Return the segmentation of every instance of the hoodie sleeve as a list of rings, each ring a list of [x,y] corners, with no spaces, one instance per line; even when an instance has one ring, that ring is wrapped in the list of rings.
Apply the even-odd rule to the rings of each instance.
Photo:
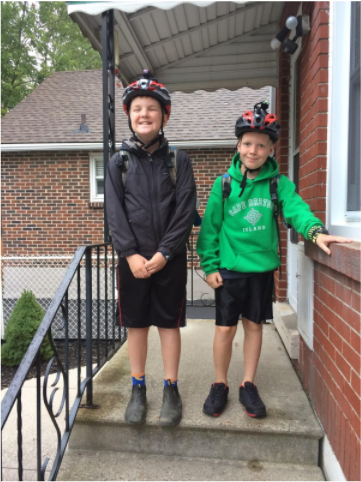
[[[223,205],[222,184],[221,177],[216,179],[216,180],[212,188],[203,219],[197,245],[197,252],[201,259],[201,265],[206,275],[208,275],[218,271],[220,263],[219,252],[219,234],[222,228],[223,216]]]
[[[120,168],[116,165],[115,161],[119,154],[115,154],[109,162],[105,182],[105,192],[106,210],[107,218],[114,246],[116,251],[120,257],[124,257],[138,253],[138,249],[136,240],[128,222],[123,206],[123,188]]]
[[[190,158],[185,152],[179,150],[177,153],[177,170],[176,193],[176,206],[175,213],[159,245],[158,251],[170,256],[171,258],[182,250],[186,243],[192,229],[195,217],[196,195],[196,189],[193,171]]]
[[[278,189],[278,197],[286,220],[297,232],[301,234],[307,239],[310,229],[315,226],[323,226],[323,222],[312,213],[308,204],[302,200],[301,196],[298,195],[295,190],[295,184],[285,176],[281,174]]]

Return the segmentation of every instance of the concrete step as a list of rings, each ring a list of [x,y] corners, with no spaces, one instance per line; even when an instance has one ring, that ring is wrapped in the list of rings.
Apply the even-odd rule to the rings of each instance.
[[[64,460],[57,478],[58,481],[78,480],[97,481],[111,481],[115,480],[140,481],[144,480],[161,481],[261,481],[320,481],[324,480],[323,474],[319,468],[314,466],[302,466],[294,464],[284,464],[266,463],[255,460],[247,462],[237,461],[226,461],[216,458],[210,459],[203,458],[151,455],[142,455],[126,453],[112,452],[81,451],[69,450]]]
[[[80,410],[70,440],[70,450],[82,450],[128,452],[152,455],[212,458],[216,455],[219,459],[242,461],[258,460],[263,463],[279,463],[317,466],[319,441],[323,434],[283,345],[272,323],[265,325],[263,347],[256,382],[269,414],[265,419],[252,419],[246,415],[238,400],[238,388],[243,372],[242,348],[243,342],[243,329],[240,325],[234,341],[232,359],[229,375],[230,396],[228,405],[223,415],[217,418],[209,417],[202,413],[202,407],[214,378],[212,354],[214,322],[192,319],[182,331],[182,353],[179,377],[179,388],[183,402],[183,419],[177,427],[164,428],[159,425],[159,414],[162,402],[163,382],[163,368],[158,334],[154,327],[150,331],[147,370],[147,395],[148,403],[147,422],[143,426],[133,427],[124,423],[124,412],[130,396],[130,371],[126,344],[103,369],[94,381],[94,402],[100,404],[100,410]]]

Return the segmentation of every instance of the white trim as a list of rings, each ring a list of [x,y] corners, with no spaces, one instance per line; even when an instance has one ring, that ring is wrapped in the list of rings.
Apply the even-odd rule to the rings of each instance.
[[[90,194],[90,203],[104,202],[104,195],[96,195],[96,170],[95,163],[100,160],[103,164],[103,152],[98,153],[90,152],[89,155],[89,172]],[[104,171],[103,173],[103,183],[105,180]]]
[[[346,0],[341,2],[330,2],[330,43],[329,66],[329,86],[328,107],[329,119],[327,159],[328,163],[327,196],[327,224],[331,233],[337,235],[346,236],[355,240],[361,240],[361,212],[346,212],[347,200],[348,139],[348,125],[349,119],[348,115],[349,95],[350,50],[351,42],[350,36],[344,34],[351,31],[351,2]],[[345,106],[347,106],[345,115],[340,123],[338,114],[345,111]]]
[[[345,481],[347,480],[338,461],[327,436],[328,435],[324,435],[321,445],[321,452],[322,456],[321,467],[327,481]]]
[[[75,12],[82,12],[91,15],[97,15],[107,10],[112,9],[120,10],[124,12],[131,13],[146,7],[152,6],[160,9],[167,10],[174,8],[178,5],[184,3],[184,0],[131,0],[133,1],[125,0],[116,0],[118,1],[99,2],[95,1],[83,2],[69,2],[67,6],[69,16],[70,15]],[[215,0],[188,0],[188,2],[199,7],[206,7],[214,3]],[[233,0],[233,2],[240,4],[242,3],[246,3],[246,0]]]
[[[1,144],[1,152],[44,151],[67,151],[71,150],[78,151],[82,150],[89,151],[103,151],[103,143],[88,143],[84,144],[76,143],[55,143],[51,144]],[[216,140],[218,139],[206,140],[174,141],[168,140],[169,144],[177,148],[186,149],[218,148],[227,147],[235,147],[235,139],[230,139]],[[118,142],[116,145],[116,149],[120,149],[122,143]]]

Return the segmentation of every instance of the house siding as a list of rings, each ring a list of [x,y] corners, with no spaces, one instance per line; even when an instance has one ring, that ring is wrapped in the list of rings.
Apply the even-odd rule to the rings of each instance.
[[[321,256],[317,247],[306,242],[306,254],[314,259],[314,301],[313,350],[311,350],[300,335],[299,371],[302,381],[347,480],[360,480],[360,285],[359,270],[350,270],[350,265],[360,266],[360,243],[352,243],[356,249],[345,247],[344,259],[332,246],[333,257]],[[303,14],[310,15],[311,33],[302,38],[301,71],[300,167],[299,172],[299,193],[317,217],[326,223],[327,153],[329,18],[329,2],[303,2]],[[288,143],[290,58],[280,51],[280,89],[277,101],[277,113],[283,128],[279,158],[282,173],[288,174]],[[299,3],[287,2],[281,23],[283,27],[288,16],[297,14]],[[277,281],[277,293],[281,299],[287,290],[286,283]],[[286,273],[286,264],[282,266]]]

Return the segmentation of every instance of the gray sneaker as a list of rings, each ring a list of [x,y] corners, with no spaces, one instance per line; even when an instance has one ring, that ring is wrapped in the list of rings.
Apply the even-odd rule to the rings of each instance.
[[[125,414],[125,421],[131,424],[138,425],[144,423],[146,418],[146,386],[139,385],[133,385],[131,397],[128,404]]]
[[[160,424],[164,426],[170,426],[175,425],[179,423],[182,417],[182,403],[181,398],[179,394],[177,386],[172,386],[170,380],[168,380],[168,385],[164,387],[163,400],[163,405],[160,414]]]

